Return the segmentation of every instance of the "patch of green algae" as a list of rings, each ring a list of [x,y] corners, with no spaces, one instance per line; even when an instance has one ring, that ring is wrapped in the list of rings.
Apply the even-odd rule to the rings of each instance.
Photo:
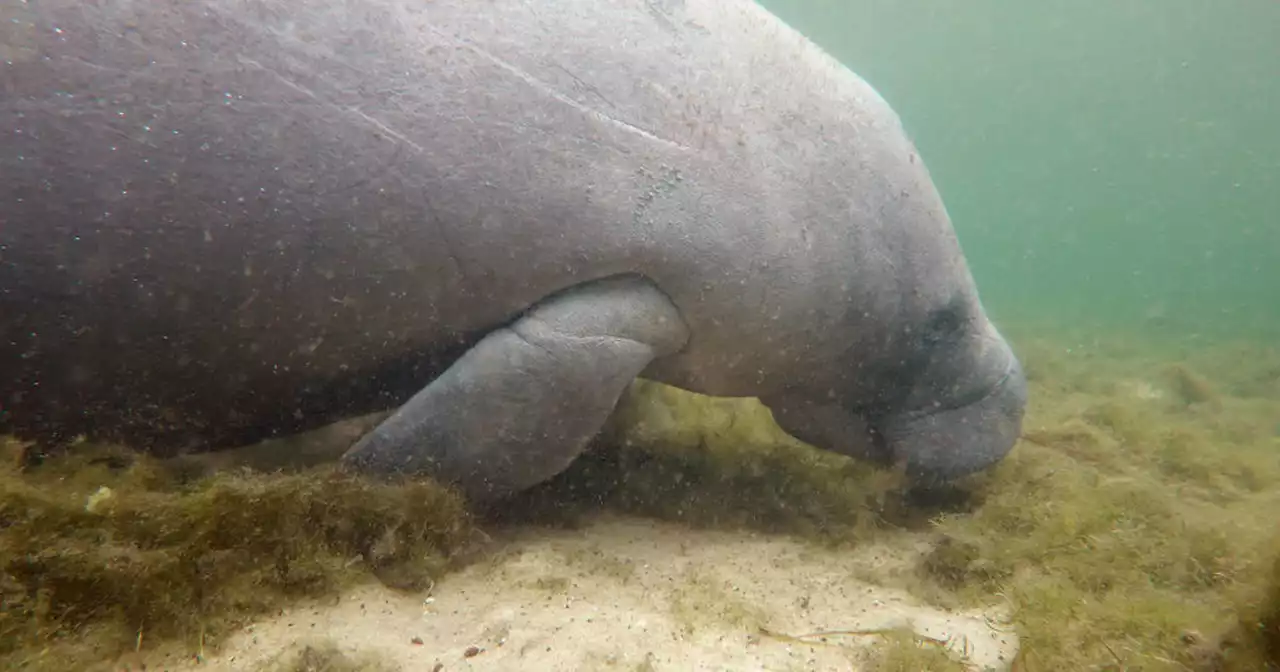
[[[1033,397],[1020,446],[983,483],[984,504],[968,515],[940,515],[935,524],[942,543],[922,564],[918,589],[942,603],[981,603],[998,594],[1011,603],[1023,642],[1022,669],[1264,670],[1277,662],[1274,650],[1265,652],[1265,618],[1252,615],[1280,608],[1273,567],[1280,558],[1280,533],[1274,513],[1280,506],[1280,447],[1274,423],[1280,418],[1280,390],[1254,379],[1245,385],[1227,376],[1232,373],[1254,375],[1223,363],[1223,352],[1194,351],[1197,362],[1130,359],[1088,349],[1081,354],[1041,344],[1028,350]],[[1253,362],[1280,362],[1276,352],[1260,348],[1250,354]],[[1213,381],[1198,371],[1215,371]]]
[[[618,407],[607,449],[591,452],[547,488],[556,511],[573,502],[705,526],[750,528],[852,545],[906,529],[929,529],[937,545],[911,574],[870,578],[896,584],[943,608],[1006,603],[1024,646],[1014,669],[1023,672],[1075,669],[1236,671],[1274,669],[1280,623],[1280,533],[1274,511],[1280,511],[1280,355],[1272,348],[1244,345],[1159,349],[1139,340],[1057,342],[1025,338],[1015,342],[1028,370],[1032,398],[1022,440],[1004,463],[931,501],[903,490],[898,475],[808,448],[782,433],[756,401],[707,398],[641,380]],[[537,494],[523,511],[539,510]]]
[[[867,672],[967,672],[968,668],[933,642],[922,641],[909,630],[898,630],[884,636],[885,641],[867,667]]]
[[[1221,672],[1276,669],[1280,650],[1280,489],[1280,352],[1253,344],[1168,348],[1121,336],[1041,339],[1013,334],[1032,386],[1023,439],[1003,464],[944,493],[908,493],[899,474],[812,449],[783,434],[757,401],[707,398],[640,380],[623,400],[598,444],[554,481],[523,495],[497,513],[511,521],[574,524],[577,514],[606,509],[717,528],[744,527],[847,547],[907,532],[931,535],[936,547],[912,571],[869,578],[897,584],[940,607],[1001,603],[1008,605],[1023,645],[1014,672],[1098,669]],[[120,468],[87,460],[25,475],[10,467],[0,477],[0,557],[6,608],[0,614],[0,642],[14,642],[0,663],[55,659],[81,670],[66,642],[95,642],[99,652],[133,646],[139,628],[150,638],[215,639],[242,619],[300,595],[323,593],[392,562],[377,558],[427,558],[422,576],[437,571],[468,535],[470,519],[457,499],[432,485],[374,486],[320,469],[296,475],[229,474],[184,483],[148,461]],[[873,669],[960,669],[941,652],[917,645],[905,635],[885,642]],[[702,605],[691,617],[739,618],[746,612],[729,602]],[[116,493],[83,509],[102,483]]]
[[[21,469],[16,442],[4,441],[0,480],[0,665],[6,669],[91,670],[122,653],[156,644],[185,642],[184,650],[195,654],[210,647],[243,622],[299,598],[327,595],[373,574],[398,587],[412,588],[430,581],[468,541],[471,522],[459,496],[432,483],[382,484],[344,475],[329,467],[296,474],[222,473],[189,481],[161,464],[111,447],[80,445],[67,456],[30,469]]]
[[[795,534],[826,543],[840,544],[873,538],[878,532],[908,523],[915,513],[900,474],[809,447],[785,434],[757,400],[706,397],[640,379],[620,402],[596,446],[556,479],[525,494],[504,516],[517,512],[522,519],[561,524],[572,523],[575,509],[589,513],[603,507],[626,513],[682,522],[691,526],[720,529],[748,528],[759,531]]]

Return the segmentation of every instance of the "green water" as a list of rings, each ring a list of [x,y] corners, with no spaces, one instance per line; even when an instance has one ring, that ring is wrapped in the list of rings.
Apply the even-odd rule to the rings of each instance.
[[[865,77],[897,108],[919,146],[948,205],[986,303],[997,320],[1046,322],[1052,325],[1132,328],[1184,337],[1275,339],[1280,333],[1280,85],[1280,1],[1254,0],[1214,3],[1201,0],[1052,1],[976,0],[761,0],[764,5]]]

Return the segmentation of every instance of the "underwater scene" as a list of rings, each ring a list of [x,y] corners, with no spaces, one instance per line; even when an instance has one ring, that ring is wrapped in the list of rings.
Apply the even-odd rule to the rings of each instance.
[[[203,0],[179,3],[0,3],[0,496],[0,669],[29,671],[849,670],[857,672],[1280,671],[1280,3],[1142,0],[1120,3],[888,0]]]

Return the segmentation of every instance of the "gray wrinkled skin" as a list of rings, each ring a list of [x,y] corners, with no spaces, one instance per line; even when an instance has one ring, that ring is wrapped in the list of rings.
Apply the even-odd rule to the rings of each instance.
[[[787,430],[819,447],[877,460],[902,460],[923,480],[954,478],[998,462],[1019,435],[1027,388],[1018,361],[985,314],[938,192],[895,114],[872,88],[749,0],[564,0],[544,3],[510,0],[203,0],[88,3],[78,0],[0,4],[0,430],[53,441],[85,432],[166,453],[219,447],[313,427],[345,415],[400,406],[398,412],[354,446],[345,460],[356,469],[434,473],[477,498],[506,495],[555,475],[579,453],[636,374],[711,395],[760,396]]]

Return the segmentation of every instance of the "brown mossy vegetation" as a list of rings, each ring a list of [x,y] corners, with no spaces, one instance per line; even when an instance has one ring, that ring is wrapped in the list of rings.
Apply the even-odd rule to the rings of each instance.
[[[1070,345],[1014,338],[1031,378],[1032,400],[1022,442],[1000,467],[927,500],[903,489],[901,475],[808,448],[782,433],[757,401],[706,398],[640,380],[623,401],[598,445],[558,478],[506,505],[506,521],[566,524],[600,507],[709,527],[747,527],[847,546],[910,530],[937,542],[914,571],[886,578],[943,607],[1006,601],[1023,644],[1016,672],[1092,669],[1235,671],[1275,669],[1280,649],[1280,534],[1274,512],[1280,509],[1280,353],[1242,346],[1155,351],[1146,344],[1121,343],[1112,350],[1079,338]],[[470,537],[472,520],[457,498],[432,484],[375,485],[321,468],[286,475],[233,471],[197,477],[116,451],[85,450],[25,472],[9,459],[0,470],[0,666],[76,670],[137,644],[178,638],[191,652],[218,639],[245,619],[300,596],[325,594],[373,573],[410,588],[437,574]],[[877,669],[959,669],[940,652],[922,649],[905,637],[885,644]],[[713,600],[694,616],[751,616],[729,600]]]
[[[867,668],[868,672],[968,672],[969,668],[934,642],[921,640],[909,630],[904,629],[888,633],[882,637],[883,641]]]
[[[189,481],[158,463],[110,447],[83,445],[64,457],[24,471],[16,456],[21,447],[9,440],[0,472],[0,587],[4,599],[0,614],[0,665],[8,669],[92,669],[124,652],[155,644],[182,642],[188,655],[209,647],[246,620],[298,598],[326,595],[372,574],[397,587],[412,588],[430,582],[469,541],[470,517],[456,494],[429,482],[398,484],[375,483],[322,468],[296,474],[225,472]]]
[[[573,523],[575,511],[593,511],[602,506],[617,511],[717,529],[747,528],[759,531],[795,534],[835,544],[872,539],[878,532],[912,522],[918,512],[902,488],[902,475],[812,448],[788,436],[777,427],[767,409],[755,400],[712,398],[641,380],[624,396],[597,445],[554,480],[525,494],[503,516],[558,524]]]
[[[945,603],[974,604],[998,595],[1011,602],[1022,641],[1021,669],[1030,672],[1065,669],[1265,670],[1277,664],[1276,650],[1267,651],[1267,610],[1280,610],[1280,594],[1264,590],[1269,569],[1280,560],[1280,531],[1273,512],[1280,509],[1280,445],[1273,422],[1280,417],[1280,396],[1246,395],[1228,378],[1212,381],[1199,371],[1223,371],[1213,366],[1217,352],[1192,353],[1195,365],[1182,353],[1152,353],[1147,360],[1122,359],[1100,352],[1070,355],[1046,348],[1038,352],[1058,360],[1032,367],[1057,371],[1084,370],[1092,375],[1071,386],[1047,377],[1035,381],[1023,440],[1008,460],[985,478],[983,505],[964,515],[943,514],[934,521],[942,541],[921,565],[919,591]],[[1253,357],[1280,361],[1274,352],[1263,351]],[[1171,368],[1159,360],[1183,359]]]
[[[1203,376],[1181,363],[1168,367],[1168,375],[1171,380],[1173,390],[1181,402],[1189,406],[1195,404],[1214,404],[1220,401],[1220,397],[1213,384]]]
[[[755,401],[711,399],[642,381],[619,407],[609,449],[589,454],[554,485],[553,509],[574,500],[697,525],[736,526],[808,536],[836,544],[865,542],[886,531],[930,529],[937,546],[910,576],[884,577],[945,608],[1007,601],[1023,644],[1019,672],[1077,669],[1264,670],[1275,664],[1267,629],[1279,607],[1263,605],[1265,571],[1280,554],[1265,541],[1280,534],[1273,514],[1280,506],[1280,389],[1248,367],[1233,366],[1241,348],[1160,351],[1126,342],[1111,350],[1097,343],[1069,348],[1034,342],[1022,351],[1032,380],[1032,400],[1022,442],[999,468],[961,484],[947,497],[928,503],[902,490],[899,476],[806,448],[780,432]],[[1255,348],[1247,359],[1280,373],[1280,354]]]
[[[1237,588],[1239,608],[1234,626],[1221,634],[1216,641],[1207,642],[1204,648],[1206,664],[1201,669],[1228,672],[1243,672],[1247,670],[1280,670],[1280,534],[1272,540],[1267,557],[1273,558],[1259,567],[1250,581],[1242,582]]]

